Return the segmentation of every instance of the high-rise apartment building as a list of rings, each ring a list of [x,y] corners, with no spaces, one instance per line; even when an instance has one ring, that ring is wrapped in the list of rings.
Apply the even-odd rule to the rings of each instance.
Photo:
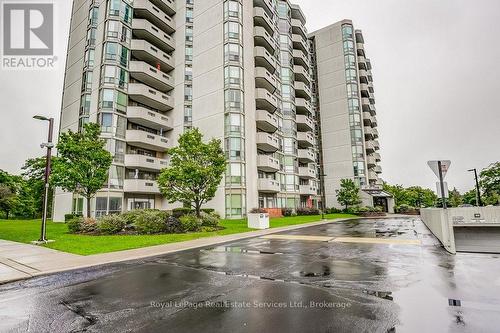
[[[385,199],[388,195],[380,191],[382,182],[379,176],[381,172],[377,124],[371,61],[366,56],[362,31],[356,30],[351,20],[344,20],[310,34],[312,58],[314,62],[314,75],[315,79],[314,88],[316,95],[316,105],[320,116],[321,132],[322,169],[324,173],[323,185],[327,207],[338,206],[335,190],[340,187],[340,180],[346,178],[353,179],[361,187],[363,200],[366,204],[387,206]]]
[[[333,205],[331,197],[340,176],[354,178],[363,186],[377,185],[377,177],[370,178],[371,157],[368,143],[375,151],[376,141],[368,141],[377,131],[373,128],[375,109],[367,105],[368,121],[363,117],[364,101],[373,99],[368,63],[363,57],[362,38],[354,31],[342,34],[343,24],[338,24],[309,36],[305,27],[306,19],[299,7],[282,0],[113,0],[74,0],[65,78],[60,131],[79,130],[88,121],[99,123],[108,148],[114,157],[108,181],[90,205],[95,216],[130,210],[149,208],[168,209],[173,207],[160,194],[156,180],[160,170],[168,165],[168,149],[176,145],[177,138],[186,128],[197,127],[209,138],[221,138],[227,158],[227,171],[214,199],[207,205],[229,218],[238,218],[254,207],[277,209],[284,207],[318,207],[322,205],[321,179],[325,179],[326,206]],[[70,193],[55,191],[54,220],[62,220],[65,213],[84,211],[84,200]],[[348,75],[344,54],[354,56],[359,120],[350,123],[347,115],[354,92],[347,94],[350,84],[339,74]],[[361,141],[352,138],[349,156],[341,157],[343,165],[350,161],[350,172],[334,167],[337,163],[335,155],[342,143],[336,140],[335,128],[345,127],[346,135],[361,133]],[[333,113],[344,113],[343,124],[336,123]],[[331,104],[342,100],[346,107],[333,109]],[[332,82],[326,73],[338,72]],[[322,161],[328,174],[322,176]],[[353,47],[340,50],[346,42]],[[327,48],[335,48],[335,54],[330,54]],[[364,77],[358,65],[364,64]],[[332,91],[332,86],[345,86]],[[320,125],[324,118],[328,127]]]

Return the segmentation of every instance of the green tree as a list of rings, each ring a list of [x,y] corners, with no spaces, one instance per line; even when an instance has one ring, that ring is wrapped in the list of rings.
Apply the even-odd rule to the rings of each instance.
[[[6,219],[9,219],[10,212],[11,212],[13,208],[16,204],[16,195],[7,184],[3,183],[1,184],[0,185],[0,211],[4,212]]]
[[[161,191],[170,203],[178,202],[189,203],[195,210],[199,217],[202,205],[212,199],[215,195],[217,188],[221,181],[226,167],[226,161],[220,140],[213,139],[207,143],[203,143],[203,136],[197,128],[187,131],[180,136],[178,146],[169,150],[170,160],[169,166],[161,171],[158,182]]]
[[[31,188],[35,207],[35,211],[37,215],[41,215],[43,208],[43,197],[45,193],[45,170],[46,158],[44,155],[43,157],[33,158],[26,160],[24,165],[22,168],[22,174]],[[50,217],[52,211],[53,193],[53,184],[52,177],[49,181],[48,207],[47,210]],[[57,157],[52,156],[51,160],[52,168],[54,168],[54,164],[57,163]]]
[[[341,179],[340,189],[336,190],[337,201],[347,209],[350,205],[351,206],[357,205],[361,203],[359,192],[359,188],[352,179]]]
[[[476,189],[471,189],[463,194],[462,199],[464,204],[467,204],[475,206],[477,205],[477,193]]]
[[[452,189],[454,190],[449,191],[449,198],[448,200],[451,207],[457,207],[463,204],[463,200],[462,196],[459,191],[455,188]]]
[[[386,183],[384,183],[383,187],[384,191],[385,191],[393,195],[395,202],[395,206],[399,206],[403,204],[409,204],[408,201],[408,194],[405,188],[401,185],[390,185]]]
[[[112,160],[112,156],[105,148],[105,141],[99,137],[100,133],[100,125],[93,123],[89,123],[84,125],[84,129],[81,133],[69,131],[61,134],[57,145],[58,155],[57,163],[54,162],[52,178],[54,185],[61,187],[65,191],[76,193],[86,198],[87,206],[87,217],[90,217],[90,202],[98,190],[102,188],[107,179]]]
[[[483,169],[480,174],[480,185],[483,191],[483,195],[484,203],[490,205],[494,205],[499,204],[500,190],[500,161],[492,164],[487,168]]]

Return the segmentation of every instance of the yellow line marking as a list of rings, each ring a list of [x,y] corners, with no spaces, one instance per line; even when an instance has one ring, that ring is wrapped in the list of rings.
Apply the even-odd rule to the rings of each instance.
[[[411,245],[421,245],[421,240],[401,239],[373,238],[351,237],[338,237],[330,241],[333,242],[355,243],[359,243],[382,244],[390,244]]]
[[[332,237],[318,236],[298,235],[276,235],[273,234],[269,235],[263,236],[260,238],[269,239],[292,240],[317,241],[326,242],[330,241],[334,238]]]

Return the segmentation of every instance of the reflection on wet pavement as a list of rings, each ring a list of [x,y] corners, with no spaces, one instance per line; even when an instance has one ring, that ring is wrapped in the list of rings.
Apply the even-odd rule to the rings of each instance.
[[[181,332],[453,332],[495,332],[500,318],[500,263],[497,255],[449,255],[417,218],[354,220],[295,230],[280,235],[365,238],[391,240],[391,244],[327,242],[281,238],[253,238],[209,248],[191,250],[158,257],[54,275],[11,284],[0,287],[0,331],[63,332],[83,330],[95,332],[117,330],[148,332],[158,331]],[[421,247],[399,243],[420,241]]]

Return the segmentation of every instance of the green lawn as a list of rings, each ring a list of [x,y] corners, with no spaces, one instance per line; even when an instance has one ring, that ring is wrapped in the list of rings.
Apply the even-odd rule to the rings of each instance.
[[[63,223],[58,223],[48,222],[47,229],[47,234],[48,238],[56,241],[47,245],[47,247],[66,252],[83,255],[89,255],[144,247],[190,240],[205,237],[220,235],[225,235],[253,231],[247,227],[246,220],[222,220],[221,224],[225,229],[213,232],[201,232],[182,234],[140,235],[93,236],[68,234],[67,225]],[[38,239],[40,232],[40,220],[0,220],[0,239],[8,240],[25,243]],[[296,217],[276,218],[270,219],[271,228],[307,223],[321,220],[321,216],[298,216]],[[356,216],[345,214],[328,214],[325,218],[332,219],[355,217]]]

